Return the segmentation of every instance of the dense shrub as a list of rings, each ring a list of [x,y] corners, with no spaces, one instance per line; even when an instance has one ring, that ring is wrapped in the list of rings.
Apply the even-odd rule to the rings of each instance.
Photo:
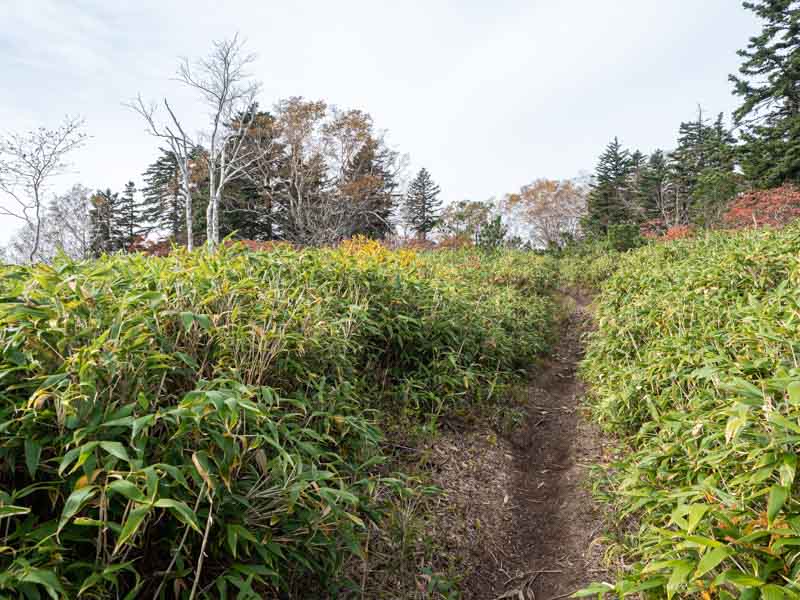
[[[604,241],[602,242],[587,242],[570,247],[568,251],[563,253],[558,262],[560,281],[562,285],[573,288],[581,288],[590,291],[599,289],[602,283],[612,275],[618,265],[623,253],[614,250]]]
[[[316,584],[333,589],[344,557],[361,551],[364,519],[379,518],[376,487],[403,486],[402,480],[376,476],[374,467],[382,461],[377,423],[381,415],[428,420],[484,399],[546,346],[550,306],[540,295],[556,277],[551,265],[533,256],[513,253],[481,256],[462,251],[435,253],[393,252],[373,243],[355,242],[334,250],[294,250],[283,246],[256,253],[239,246],[221,248],[217,254],[172,252],[168,257],[118,256],[82,263],[62,261],[53,266],[0,268],[0,594],[103,597],[222,597],[259,598]]]
[[[712,235],[699,239],[652,245],[628,255],[603,289],[597,308],[598,331],[592,336],[583,370],[593,389],[592,406],[596,419],[621,436],[620,460],[608,472],[604,498],[613,505],[615,518],[628,521],[633,530],[623,543],[633,567],[616,589],[624,594],[650,588],[649,593],[711,598],[794,598],[800,596],[800,502],[795,477],[800,430],[800,229],[793,227],[780,232],[758,231]],[[601,592],[610,586],[598,585],[591,589]]]
[[[723,225],[732,228],[746,228],[763,226],[782,227],[800,218],[800,190],[795,186],[787,184],[777,188],[766,190],[757,190],[742,194],[731,203],[723,216]]]
[[[642,236],[638,225],[630,223],[609,224],[605,240],[611,250],[619,252],[625,251],[641,247],[645,242]]]

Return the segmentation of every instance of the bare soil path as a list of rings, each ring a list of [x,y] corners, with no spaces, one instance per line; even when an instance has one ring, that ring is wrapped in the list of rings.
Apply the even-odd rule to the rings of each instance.
[[[576,372],[583,353],[583,337],[590,324],[586,298],[576,294],[563,297],[567,315],[562,324],[557,343],[548,359],[541,364],[527,389],[523,403],[527,413],[525,424],[508,438],[487,444],[483,433],[476,432],[449,443],[459,446],[461,459],[441,472],[442,483],[455,507],[451,533],[466,546],[468,557],[464,565],[465,578],[460,585],[462,597],[468,600],[549,600],[565,597],[591,582],[605,578],[601,565],[602,549],[598,541],[603,525],[603,516],[592,500],[588,480],[589,465],[603,460],[602,437],[580,411],[584,390]]]

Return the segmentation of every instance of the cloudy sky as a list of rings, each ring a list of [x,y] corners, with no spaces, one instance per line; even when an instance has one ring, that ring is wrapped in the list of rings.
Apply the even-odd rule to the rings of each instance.
[[[726,76],[740,64],[736,53],[759,26],[738,0],[405,0],[276,1],[272,0],[0,0],[0,132],[58,123],[65,114],[84,116],[91,141],[73,156],[74,170],[55,185],[52,192],[63,191],[76,181],[92,187],[120,189],[130,179],[136,180],[156,154],[157,143],[145,134],[142,122],[121,104],[140,92],[147,98],[170,97],[198,130],[204,116],[171,79],[180,56],[197,57],[206,54],[213,40],[240,33],[259,57],[252,72],[263,82],[262,105],[269,106],[279,98],[298,95],[370,112],[393,146],[410,157],[411,171],[425,165],[441,185],[445,200],[484,199],[513,190],[538,177],[562,178],[592,168],[604,145],[616,134],[625,145],[646,150],[672,146],[679,121],[691,119],[699,103],[711,114],[736,108]],[[7,238],[14,223],[0,218],[0,242]]]

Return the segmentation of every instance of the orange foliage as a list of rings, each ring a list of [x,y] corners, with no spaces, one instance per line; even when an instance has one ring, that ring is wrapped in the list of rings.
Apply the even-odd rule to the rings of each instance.
[[[664,235],[659,238],[662,241],[668,241],[693,237],[695,230],[691,225],[680,225],[668,228]]]
[[[642,236],[648,239],[656,241],[668,241],[688,238],[693,236],[695,232],[695,228],[690,225],[679,225],[667,227],[662,219],[654,219],[644,222],[640,227],[640,231]]]

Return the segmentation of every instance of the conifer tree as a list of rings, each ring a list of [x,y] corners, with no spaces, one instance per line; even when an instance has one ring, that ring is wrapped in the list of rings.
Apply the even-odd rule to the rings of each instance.
[[[729,191],[724,194],[713,191],[713,181],[729,182],[735,169],[734,152],[734,139],[725,126],[722,113],[718,115],[713,125],[708,125],[708,120],[704,118],[702,108],[698,107],[698,117],[692,121],[680,123],[678,145],[670,155],[673,202],[673,224],[685,225],[699,220],[703,224],[710,224],[710,218],[730,197],[730,186],[727,182],[722,188]]]
[[[749,180],[759,185],[775,186],[787,181],[800,182],[800,58],[800,8],[796,0],[761,0],[756,2],[744,2],[743,6],[763,20],[762,32],[750,39],[747,48],[738,53],[744,60],[739,70],[739,76],[733,75],[729,77],[734,86],[734,94],[742,98],[742,104],[734,113],[735,122],[741,127],[744,145],[741,154],[742,167]]]
[[[142,190],[143,200],[141,207],[141,220],[148,232],[154,229],[159,230],[174,240],[178,240],[185,231],[184,212],[184,202],[181,192],[180,171],[176,156],[170,151],[163,151],[158,159],[148,167],[143,176],[145,185]]]
[[[395,206],[397,184],[395,180],[395,174],[391,167],[396,161],[396,153],[371,136],[364,144],[344,170],[344,174],[338,190],[348,201],[359,203],[363,208],[359,213],[358,223],[354,223],[354,233],[377,239],[383,239],[392,231],[391,216]]]
[[[110,189],[99,190],[91,197],[90,201],[92,206],[90,210],[91,249],[94,256],[98,256],[118,250],[119,234],[115,226],[115,216],[118,200],[118,193],[112,193]]]
[[[608,145],[600,158],[596,169],[595,180],[588,198],[585,226],[588,231],[596,235],[605,235],[610,225],[629,222],[632,218],[630,198],[631,194],[629,178],[631,171],[631,157],[628,151],[621,146],[620,141],[616,137]]]
[[[117,237],[114,243],[115,246],[127,252],[131,247],[140,235],[146,234],[146,229],[143,224],[142,214],[142,209],[136,199],[136,188],[133,182],[129,181],[126,185],[122,194],[118,201],[113,215],[114,225],[114,230]]]
[[[403,209],[403,216],[405,221],[420,239],[424,240],[429,232],[435,228],[438,223],[441,201],[438,197],[440,190],[439,186],[433,181],[427,169],[422,168],[411,183],[407,192]]]
[[[667,192],[670,181],[670,167],[665,153],[658,148],[649,157],[641,175],[639,193],[642,215],[645,220],[656,219],[664,219],[667,208]]]

